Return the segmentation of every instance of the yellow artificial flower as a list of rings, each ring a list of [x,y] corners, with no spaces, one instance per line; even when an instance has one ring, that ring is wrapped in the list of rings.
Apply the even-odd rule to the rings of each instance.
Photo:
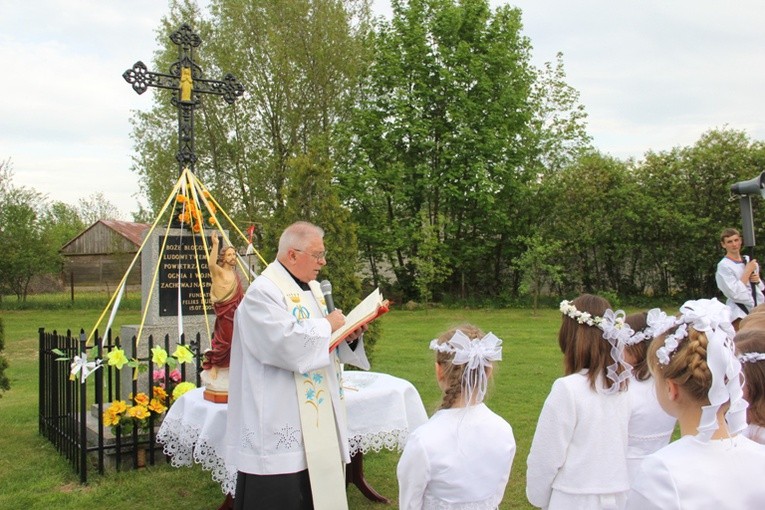
[[[210,216],[208,220],[209,224],[213,226],[216,225],[217,222],[215,218],[216,217]]]
[[[111,366],[115,366],[120,371],[124,365],[128,363],[128,360],[123,349],[116,348],[107,353],[108,363]]]
[[[119,425],[121,417],[119,413],[114,412],[111,407],[103,413],[103,421],[105,426],[115,426]]]
[[[136,395],[134,399],[135,403],[139,405],[139,406],[143,406],[146,407],[149,403],[149,398],[145,393],[141,392]]]
[[[148,408],[142,405],[137,405],[129,408],[128,411],[128,415],[135,419],[142,420],[149,418],[150,414]]]
[[[177,385],[173,391],[173,399],[176,400],[181,396],[187,392],[195,388],[194,384],[190,382],[182,382]]]
[[[110,411],[116,414],[120,414],[124,413],[127,409],[127,405],[125,401],[121,400],[116,400],[111,403],[111,405],[107,411]]]
[[[154,386],[153,389],[153,397],[162,401],[163,401],[167,398],[167,394],[165,390],[165,389],[160,386]]]
[[[160,346],[156,346],[151,349],[152,353],[152,363],[160,367],[166,365],[168,353]]]
[[[161,414],[165,412],[168,408],[164,405],[163,405],[161,401],[155,398],[156,399],[152,399],[148,407],[149,410],[157,414]]]
[[[179,345],[174,352],[173,355],[178,361],[180,363],[189,363],[193,361],[193,354],[187,346],[183,345]]]

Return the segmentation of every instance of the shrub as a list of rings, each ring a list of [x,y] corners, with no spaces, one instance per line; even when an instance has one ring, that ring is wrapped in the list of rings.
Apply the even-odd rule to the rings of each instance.
[[[2,392],[10,389],[10,383],[8,378],[5,373],[5,371],[8,366],[8,362],[2,354],[5,346],[5,339],[4,326],[2,318],[0,318],[0,397],[2,397]]]

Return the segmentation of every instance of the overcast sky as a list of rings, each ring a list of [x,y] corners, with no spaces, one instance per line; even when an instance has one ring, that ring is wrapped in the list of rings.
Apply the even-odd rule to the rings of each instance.
[[[640,157],[649,150],[658,151],[694,144],[706,130],[725,127],[746,131],[752,139],[765,141],[765,9],[761,0],[714,1],[703,0],[492,0],[492,5],[509,4],[523,9],[524,34],[532,40],[534,64],[554,60],[556,52],[563,52],[568,83],[578,90],[588,113],[589,130],[598,149],[619,158]],[[120,76],[139,59],[150,65],[157,44],[155,31],[167,9],[165,0],[0,0],[0,63],[4,77],[0,83],[0,161],[11,160],[15,184],[33,187],[54,199],[76,204],[78,200],[101,190],[128,218],[137,209],[138,177],[130,171],[130,111],[151,107],[151,92],[138,96]],[[390,15],[389,0],[373,0],[377,14]]]

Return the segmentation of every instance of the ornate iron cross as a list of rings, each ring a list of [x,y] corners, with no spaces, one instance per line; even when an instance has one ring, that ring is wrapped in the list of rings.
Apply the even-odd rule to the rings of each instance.
[[[139,95],[145,92],[150,86],[178,91],[177,96],[172,98],[172,102],[178,109],[178,126],[179,146],[176,158],[179,163],[179,175],[186,167],[193,171],[196,160],[194,134],[194,110],[199,103],[198,93],[204,93],[222,96],[228,104],[233,104],[244,92],[244,88],[231,73],[227,73],[222,80],[208,80],[202,78],[203,74],[200,67],[193,61],[193,49],[201,45],[201,38],[185,23],[169,37],[179,48],[179,59],[170,66],[170,75],[148,71],[146,65],[141,61],[136,62],[132,68],[125,71],[122,76]]]

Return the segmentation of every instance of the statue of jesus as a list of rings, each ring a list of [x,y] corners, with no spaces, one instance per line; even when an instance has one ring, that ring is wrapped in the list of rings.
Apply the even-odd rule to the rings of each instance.
[[[228,369],[230,361],[230,352],[233,329],[233,321],[235,310],[243,298],[243,290],[236,269],[237,254],[233,246],[228,246],[219,251],[219,240],[217,232],[213,231],[211,247],[207,259],[211,277],[210,300],[215,311],[216,317],[211,342],[211,348],[204,353],[203,370],[201,377],[206,389],[205,394],[205,399],[216,402],[226,402],[228,389]]]

